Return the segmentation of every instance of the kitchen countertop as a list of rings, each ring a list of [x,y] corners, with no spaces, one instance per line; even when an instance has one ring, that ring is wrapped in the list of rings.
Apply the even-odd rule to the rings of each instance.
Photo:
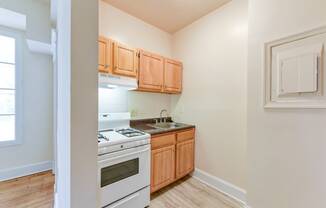
[[[188,129],[195,128],[195,125],[180,123],[175,122],[178,124],[178,127],[170,128],[156,128],[149,126],[155,124],[155,120],[160,118],[150,118],[152,119],[148,119],[132,120],[130,121],[130,125],[131,127],[139,130],[150,134],[153,135],[171,132]],[[167,119],[167,122],[173,122],[170,116]]]

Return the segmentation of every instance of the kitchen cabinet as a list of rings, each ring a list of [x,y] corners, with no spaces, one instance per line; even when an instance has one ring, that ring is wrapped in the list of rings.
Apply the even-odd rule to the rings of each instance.
[[[152,150],[151,163],[151,192],[153,192],[169,184],[174,181],[175,177],[175,145],[170,145],[172,146],[169,146],[154,150]]]
[[[164,79],[163,92],[172,93],[181,93],[182,89],[182,73],[183,67],[181,62],[170,59],[165,59],[164,70]]]
[[[103,37],[99,37],[98,42],[98,68],[99,72],[131,77],[136,77],[137,75],[138,63],[137,50],[133,48],[129,47],[107,38]]]
[[[194,139],[195,129],[191,129],[186,131],[177,132],[176,136],[177,140],[176,149],[176,179],[178,179],[188,174],[194,170],[194,150],[195,144]]]
[[[138,63],[137,50],[135,49],[119,43],[114,41],[113,46],[113,58],[114,56],[113,63],[113,71],[112,69],[113,74],[114,74],[131,77],[136,77],[137,75]]]
[[[148,52],[141,50],[139,54],[139,78],[138,76],[139,82],[139,90],[144,91],[148,91],[161,92],[162,90],[163,85],[164,63],[164,58],[161,56]]]
[[[188,174],[194,170],[194,139],[185,142],[179,143],[178,143],[176,147],[176,178],[178,179]]]
[[[100,72],[107,73],[111,73],[112,71],[112,41],[109,39],[102,37],[101,36],[98,40],[98,69]]]
[[[138,79],[138,90],[148,92],[156,92],[174,94],[182,93],[182,86],[183,66],[181,62],[158,55],[141,49],[139,50],[120,43],[116,41],[103,37],[99,37],[98,42],[98,68],[99,72],[122,76],[132,77]]]
[[[152,136],[151,141],[151,150],[152,148],[151,157],[151,193],[152,193],[168,185],[192,172],[194,169],[194,160],[195,144],[194,135],[195,129],[193,128],[191,129],[183,130]]]
[[[182,89],[182,63],[178,61],[170,59],[165,58],[161,56],[150,53],[151,52],[140,51],[140,59],[139,57],[140,64],[138,78],[139,82],[139,86],[138,90],[141,91],[157,92],[168,93],[172,94],[181,93]]]

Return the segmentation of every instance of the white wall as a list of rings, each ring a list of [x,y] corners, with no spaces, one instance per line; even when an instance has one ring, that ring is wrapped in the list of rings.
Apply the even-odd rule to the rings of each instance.
[[[124,12],[115,8],[108,4],[100,1],[99,8],[99,34],[136,48],[141,48],[156,53],[169,57],[172,55],[172,37],[171,35]],[[170,104],[171,100],[171,96],[169,95],[140,92],[129,92],[125,95],[127,96],[128,107],[126,110],[132,111],[133,118],[139,118],[158,117],[161,109],[166,109],[171,112]],[[100,104],[109,102],[104,100],[103,99],[109,95],[100,95]],[[102,104],[99,109],[100,113],[106,110]],[[113,111],[117,109],[114,106]],[[124,101],[126,99],[121,97]]]
[[[58,159],[58,173],[56,176],[57,190],[56,188],[55,208],[94,208],[98,207],[98,183],[97,154],[98,146],[97,142],[98,100],[98,76],[97,71],[98,53],[97,43],[98,35],[98,1],[63,0],[57,1],[58,9],[57,29],[58,33],[58,42],[57,46],[58,56],[57,64],[58,68]]]
[[[264,110],[263,105],[263,43],[312,29],[326,23],[326,0],[272,0],[249,0],[249,43],[248,76],[248,157],[249,179],[248,192],[249,204],[254,208],[319,208],[326,207],[326,153],[325,149],[326,145],[326,110],[297,109],[279,110]]]
[[[20,145],[0,148],[0,171],[7,169],[15,168],[51,160],[53,159],[52,142],[52,117],[53,119],[52,108],[52,61],[51,57],[30,52],[26,44],[25,38],[28,38],[40,41],[50,42],[50,5],[34,0],[27,0],[23,1],[17,0],[0,1],[0,7],[8,9],[27,15],[27,32],[20,32],[24,38],[23,43],[23,109],[24,113],[23,117],[23,143]]]
[[[173,96],[172,108],[174,117],[179,121],[187,123],[192,123],[196,125],[196,167],[208,173],[242,188],[246,187],[245,186],[246,137],[245,139],[246,119],[246,67],[247,35],[247,1],[239,0],[234,0],[197,21],[178,32],[174,35],[173,46],[174,56],[183,61],[184,66],[183,89],[182,96]]]

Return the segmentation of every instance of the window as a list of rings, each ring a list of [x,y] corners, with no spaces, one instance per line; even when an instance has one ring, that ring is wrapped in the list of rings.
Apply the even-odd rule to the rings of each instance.
[[[17,58],[17,42],[15,37],[0,34],[0,146],[20,143],[20,135],[17,135],[17,129],[18,125],[17,116],[17,88]]]

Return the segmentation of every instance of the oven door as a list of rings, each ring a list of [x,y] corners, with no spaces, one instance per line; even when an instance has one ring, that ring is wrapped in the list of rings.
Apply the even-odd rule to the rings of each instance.
[[[99,164],[99,179],[100,193],[101,207],[108,205],[121,199],[150,185],[150,145],[146,145],[137,147],[100,156],[99,157],[98,166]]]

